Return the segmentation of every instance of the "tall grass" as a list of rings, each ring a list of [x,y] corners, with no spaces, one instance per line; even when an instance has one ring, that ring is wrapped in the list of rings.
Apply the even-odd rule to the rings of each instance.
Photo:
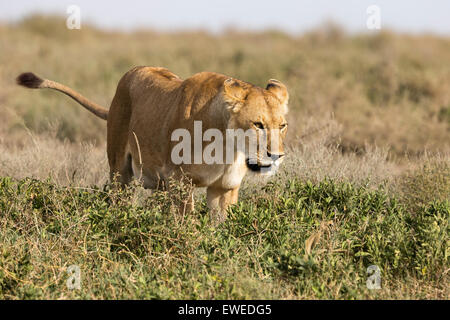
[[[109,105],[120,77],[135,65],[164,66],[184,78],[201,71],[216,71],[264,86],[269,78],[276,78],[287,84],[290,92],[290,142],[295,145],[302,142],[307,118],[333,117],[342,127],[341,150],[364,152],[367,143],[389,148],[390,155],[397,157],[421,155],[425,152],[449,151],[450,123],[447,116],[450,105],[450,42],[448,38],[426,35],[418,36],[400,35],[387,31],[370,35],[347,35],[334,26],[326,27],[298,36],[291,36],[280,32],[242,33],[232,31],[214,36],[205,32],[189,32],[161,33],[149,31],[126,33],[101,31],[84,24],[82,30],[67,30],[62,18],[33,16],[16,24],[0,25],[0,81],[1,129],[9,134],[23,132],[22,123],[35,132],[45,132],[55,120],[59,121],[58,139],[76,141],[95,140],[98,144],[105,141],[104,124],[67,98],[54,92],[31,92],[15,86],[14,79],[20,72],[30,70],[45,77],[67,84],[100,104]]]
[[[48,181],[0,179],[0,208],[3,213],[0,217],[0,298],[23,298],[148,299],[239,299],[332,298],[337,299],[372,298],[448,298],[449,215],[450,205],[449,200],[432,202],[411,212],[404,204],[381,189],[372,190],[347,183],[324,180],[319,183],[303,182],[294,177],[283,183],[270,183],[263,191],[245,198],[230,210],[228,220],[217,228],[211,228],[204,199],[198,202],[194,213],[186,216],[174,214],[178,200],[183,201],[182,189],[178,183],[168,192],[154,192],[150,197],[142,197],[142,190],[133,188],[119,192],[112,189],[60,188]],[[366,286],[368,265],[377,265],[381,270],[382,290],[369,290]],[[69,276],[66,272],[69,265],[78,265],[81,271],[82,282],[80,290],[71,290],[65,285]]]
[[[214,36],[205,32],[163,33],[144,31],[130,33],[106,32],[84,25],[81,31],[66,30],[62,18],[34,16],[15,24],[0,25],[0,274],[0,299],[65,299],[69,298],[106,299],[178,298],[271,299],[378,299],[449,298],[450,136],[450,43],[448,38],[425,35],[413,36],[384,32],[372,35],[347,35],[335,27],[327,27],[299,36],[292,36],[273,31],[260,33],[229,32]],[[24,70],[67,84],[98,103],[108,106],[120,76],[135,65],[165,66],[184,78],[196,72],[207,70],[224,73],[263,86],[269,78],[277,78],[287,84],[290,91],[289,133],[286,159],[277,175],[269,180],[249,175],[240,189],[240,202],[230,209],[228,221],[216,228],[209,223],[204,192],[198,190],[195,211],[189,215],[178,215],[176,208],[185,198],[189,185],[172,181],[169,191],[145,191],[137,183],[122,191],[108,184],[108,170],[105,149],[105,124],[62,95],[53,92],[25,90],[14,85],[14,77]],[[376,265],[381,269],[382,287],[379,291],[366,289],[368,265]],[[79,265],[82,281],[81,290],[69,290],[66,285],[69,265]]]

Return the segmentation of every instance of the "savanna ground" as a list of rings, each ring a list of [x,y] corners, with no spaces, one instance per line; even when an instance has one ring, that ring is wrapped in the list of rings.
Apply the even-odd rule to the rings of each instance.
[[[49,17],[32,17],[15,24],[0,24],[0,245],[0,299],[140,299],[144,298],[177,299],[449,299],[450,136],[450,38],[427,35],[409,35],[386,32],[363,35],[348,35],[331,25],[296,37],[274,31],[255,33],[230,31],[217,35],[200,32],[161,33],[146,31],[127,33],[101,31],[84,25],[80,31],[66,30],[64,19]],[[135,65],[165,66],[182,77],[204,70],[220,72],[263,86],[271,78],[277,78],[287,85],[291,94],[287,159],[278,175],[263,184],[256,178],[247,179],[240,193],[240,202],[230,210],[228,221],[216,228],[210,224],[203,192],[199,192],[195,213],[182,217],[175,213],[176,206],[185,199],[190,184],[172,183],[170,192],[149,192],[136,185],[119,192],[107,184],[108,169],[105,151],[105,124],[64,96],[55,92],[26,90],[15,85],[15,76],[27,70],[72,87],[98,103],[108,106],[121,76]],[[370,290],[366,287],[367,267],[375,264],[381,269],[381,290]],[[69,290],[66,285],[69,265],[79,265],[81,272],[81,290]]]

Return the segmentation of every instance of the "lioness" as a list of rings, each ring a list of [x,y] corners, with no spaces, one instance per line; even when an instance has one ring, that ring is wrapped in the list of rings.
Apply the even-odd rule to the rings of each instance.
[[[109,162],[111,179],[117,177],[122,184],[128,184],[133,177],[141,178],[145,188],[156,188],[172,177],[179,179],[183,175],[188,176],[196,187],[207,187],[207,201],[213,221],[217,223],[225,220],[228,206],[237,202],[239,188],[243,178],[248,171],[259,173],[271,173],[276,170],[283,159],[284,153],[283,142],[287,129],[286,119],[288,96],[286,86],[276,80],[269,80],[265,89],[253,85],[224,75],[210,72],[202,72],[183,80],[165,68],[155,67],[135,67],[124,75],[120,80],[109,110],[90,101],[70,88],[56,82],[40,78],[32,73],[23,73],[17,79],[17,83],[28,88],[48,88],[57,90],[69,96],[100,118],[107,120],[107,153]],[[194,121],[201,121],[203,131],[213,128],[220,130],[226,136],[227,129],[253,129],[258,138],[263,131],[267,138],[264,146],[258,146],[256,154],[237,148],[231,163],[195,164],[183,163],[176,165],[171,158],[171,152],[176,143],[170,138],[175,129],[183,128],[194,134]],[[193,194],[184,210],[193,210]],[[280,133],[274,136],[271,131]],[[192,152],[197,152],[193,146]]]

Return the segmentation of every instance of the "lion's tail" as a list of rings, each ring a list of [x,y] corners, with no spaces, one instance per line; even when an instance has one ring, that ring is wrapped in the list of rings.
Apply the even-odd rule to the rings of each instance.
[[[19,85],[29,88],[37,89],[43,88],[47,88],[54,89],[63,93],[69,96],[75,100],[79,103],[85,108],[93,113],[97,116],[105,120],[107,119],[108,113],[107,109],[89,100],[83,96],[72,89],[66,86],[56,82],[49,80],[40,78],[31,72],[27,72],[19,75],[16,80]]]

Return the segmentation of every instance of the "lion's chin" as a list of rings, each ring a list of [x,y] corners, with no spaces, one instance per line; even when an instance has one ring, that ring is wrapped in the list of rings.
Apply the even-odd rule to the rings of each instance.
[[[277,170],[279,166],[276,162],[272,162],[266,165],[256,164],[250,163],[249,159],[247,159],[246,162],[247,168],[253,173],[263,176],[270,176],[276,173]]]

